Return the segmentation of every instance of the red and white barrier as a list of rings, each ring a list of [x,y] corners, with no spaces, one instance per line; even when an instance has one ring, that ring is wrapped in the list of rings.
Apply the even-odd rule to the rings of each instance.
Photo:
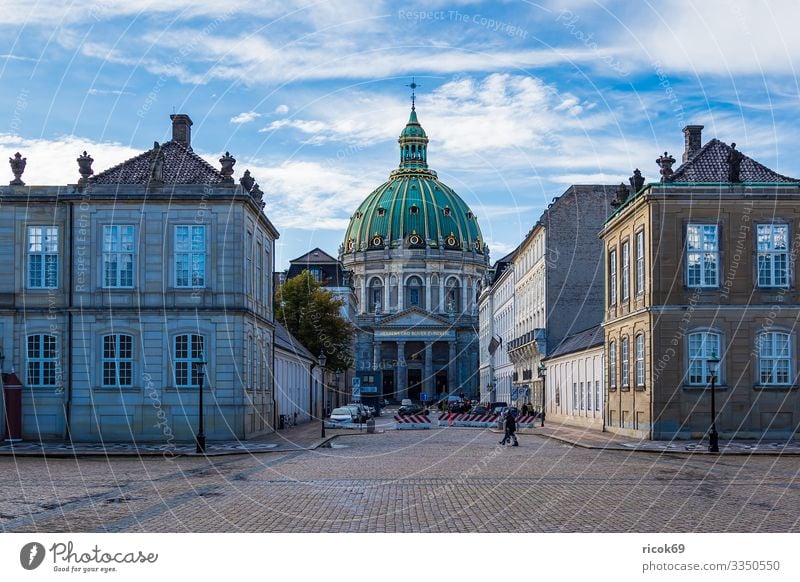
[[[411,429],[428,429],[432,428],[432,422],[429,416],[425,415],[409,415],[399,416],[395,415],[394,418],[396,424],[395,428],[398,430]]]
[[[499,414],[485,414],[453,413],[446,412],[439,415],[438,420],[438,426],[444,426],[490,428],[497,428],[501,420]],[[533,415],[517,416],[517,428],[532,428],[536,426],[537,416]]]

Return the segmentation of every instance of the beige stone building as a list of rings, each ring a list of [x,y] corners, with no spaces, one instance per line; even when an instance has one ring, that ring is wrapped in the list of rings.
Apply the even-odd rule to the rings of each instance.
[[[619,199],[619,207],[601,231],[606,261],[605,351],[607,380],[606,429],[619,433],[657,440],[702,437],[710,428],[709,358],[721,358],[717,380],[717,429],[723,438],[783,438],[795,435],[800,419],[800,402],[797,389],[798,333],[798,275],[795,268],[800,229],[800,181],[776,173],[715,138],[701,147],[701,125],[684,128],[686,146],[681,167],[671,170],[674,159],[666,153],[660,159],[662,182],[644,185],[640,176],[631,177],[632,191]]]

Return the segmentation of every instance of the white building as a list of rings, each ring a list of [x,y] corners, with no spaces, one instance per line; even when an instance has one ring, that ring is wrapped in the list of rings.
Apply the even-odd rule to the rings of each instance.
[[[514,251],[496,262],[486,277],[486,284],[479,297],[480,353],[480,368],[481,400],[485,402],[502,401],[512,403],[512,387],[514,367],[504,346],[514,337],[515,305],[515,274],[512,262]]]
[[[320,418],[323,414],[322,369],[318,364],[318,360],[284,327],[276,321],[275,326],[275,362],[274,366],[275,380],[275,398],[278,416],[284,415],[284,425],[288,419],[294,424]]]
[[[604,429],[604,413],[605,397],[603,328],[598,325],[568,337],[554,350],[552,354],[543,360],[546,368],[546,397],[545,408],[547,421],[600,430]]]

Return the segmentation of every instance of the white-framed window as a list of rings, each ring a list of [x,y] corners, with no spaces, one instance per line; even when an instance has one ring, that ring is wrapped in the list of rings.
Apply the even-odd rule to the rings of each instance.
[[[708,360],[712,355],[717,358],[721,358],[720,345],[720,335],[714,332],[695,332],[688,335],[688,383],[691,385],[705,385],[709,382],[710,372],[708,364]],[[722,369],[721,364],[717,370]]]
[[[175,282],[177,288],[200,288],[205,287],[206,277],[206,225],[176,225],[175,230]]]
[[[575,382],[573,382],[572,398],[573,404],[573,409],[576,410],[578,409],[578,384]]]
[[[59,365],[58,348],[58,339],[55,335],[43,334],[33,334],[27,336],[26,348],[27,386],[44,386],[51,387],[57,385],[57,369]]]
[[[629,356],[629,338],[627,336],[621,340],[621,380],[621,385],[626,388],[630,383],[629,380],[630,363]]]
[[[135,227],[131,225],[103,225],[103,288],[134,288],[134,282]]]
[[[617,301],[617,253],[615,248],[609,252],[609,301],[610,305],[615,305]]]
[[[312,277],[315,282],[322,283],[324,278],[324,274],[322,269],[318,267],[310,267],[309,271]]]
[[[644,249],[644,231],[640,231],[636,233],[636,295],[638,296],[644,294],[645,286],[645,272]]]
[[[28,288],[34,289],[41,288],[57,288],[59,281],[59,226],[29,226],[27,230],[27,244]]]
[[[582,381],[580,384],[579,392],[580,396],[580,410],[585,410],[585,383]]]
[[[758,224],[757,229],[757,247],[758,287],[787,287],[789,283],[789,236],[787,224]]]
[[[594,407],[595,411],[599,411],[600,409],[600,404],[601,400],[600,395],[600,382],[599,380],[595,380],[595,396]]]
[[[372,313],[379,313],[382,311],[383,299],[383,285],[381,279],[376,277],[371,280],[369,291],[369,311]]]
[[[630,286],[630,246],[628,240],[622,243],[622,286],[621,293],[623,302],[629,300]]]
[[[608,368],[609,382],[609,386],[611,389],[615,389],[617,385],[617,350],[615,341],[611,341],[609,344]]]
[[[248,229],[246,234],[245,251],[245,270],[244,277],[246,288],[246,295],[252,296],[253,292],[253,235],[252,231]]]
[[[445,308],[447,313],[456,313],[460,311],[460,289],[458,279],[452,278],[446,282],[445,299]]]
[[[263,301],[264,298],[263,293],[263,246],[261,240],[258,240],[256,246],[256,296],[259,301]]]
[[[635,339],[635,350],[636,366],[635,370],[636,380],[636,387],[643,387],[645,384],[645,349],[644,334],[638,334]]]
[[[202,366],[194,364],[203,361],[205,350],[204,348],[205,340],[203,336],[194,334],[183,334],[175,337],[174,342],[174,373],[176,386],[185,387],[199,387],[199,381]]]
[[[790,334],[782,332],[766,332],[759,334],[759,384],[764,385],[788,385],[792,383],[791,367],[791,347]]]
[[[687,226],[686,247],[687,277],[687,286],[692,288],[705,287],[717,287],[719,270],[718,266],[719,260],[719,247],[718,226],[706,224],[690,224]]]
[[[102,386],[119,386],[123,387],[132,386],[133,350],[133,336],[124,334],[113,334],[103,336],[102,369]]]

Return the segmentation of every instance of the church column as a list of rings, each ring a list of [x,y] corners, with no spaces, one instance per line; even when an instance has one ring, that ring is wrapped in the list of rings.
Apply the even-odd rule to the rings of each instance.
[[[468,287],[467,282],[468,278],[464,277],[461,283],[462,289],[462,296],[461,307],[460,312],[464,313],[468,311],[467,308],[467,296],[468,298],[467,287]]]
[[[431,275],[429,272],[425,277],[425,307],[427,311],[432,312],[434,311],[432,302],[431,283]]]
[[[366,314],[368,307],[369,299],[367,295],[366,279],[365,275],[360,278],[360,288],[361,294],[360,299],[359,312],[362,314]]]
[[[452,394],[458,387],[456,383],[456,340],[448,341],[449,352],[448,361],[448,391]]]
[[[373,341],[373,370],[376,371],[380,368],[381,364],[381,341]]]
[[[440,275],[438,289],[439,299],[439,303],[438,312],[443,313],[445,310],[444,295],[445,281],[445,277]]]
[[[383,290],[384,294],[384,298],[382,310],[383,313],[389,313],[390,309],[390,276],[387,274],[384,278],[384,285]]]
[[[398,313],[404,309],[404,290],[403,279],[404,273],[400,272],[397,279],[398,283],[397,295],[398,299]]]
[[[407,385],[407,370],[405,362],[405,341],[397,341],[396,391],[398,398],[408,398]]]
[[[432,359],[432,352],[433,342],[425,342],[424,378],[423,386],[424,392],[428,394],[431,401],[434,400],[435,394],[435,379],[433,378]]]

